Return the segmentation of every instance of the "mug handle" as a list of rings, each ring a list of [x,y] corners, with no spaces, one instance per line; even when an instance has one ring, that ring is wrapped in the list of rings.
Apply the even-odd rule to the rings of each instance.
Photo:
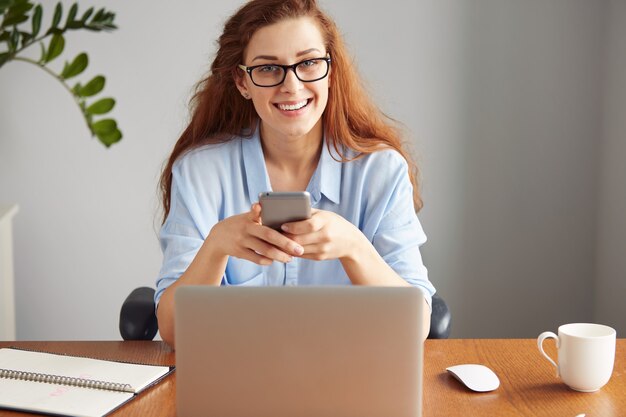
[[[547,355],[543,348],[543,343],[545,339],[550,338],[555,339],[557,349],[559,348],[560,342],[559,338],[556,334],[552,332],[547,331],[540,334],[537,340],[538,348],[542,355],[551,363],[555,366],[557,372],[556,376],[560,378],[559,368],[556,362],[551,358]]]

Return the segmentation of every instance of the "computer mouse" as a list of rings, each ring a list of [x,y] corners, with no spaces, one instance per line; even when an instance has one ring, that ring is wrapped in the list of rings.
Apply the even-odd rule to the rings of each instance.
[[[468,388],[473,391],[480,392],[486,392],[496,390],[499,386],[500,382],[496,374],[489,368],[483,365],[477,364],[462,364],[446,368],[453,376]]]

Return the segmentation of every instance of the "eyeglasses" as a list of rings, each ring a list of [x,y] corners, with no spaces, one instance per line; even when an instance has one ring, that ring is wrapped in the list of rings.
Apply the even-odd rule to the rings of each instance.
[[[238,65],[239,68],[247,72],[255,85],[261,87],[273,87],[282,84],[286,77],[288,70],[292,70],[298,79],[303,82],[314,82],[323,79],[328,75],[331,59],[329,56],[322,58],[314,58],[301,61],[292,65],[266,64],[251,66]]]

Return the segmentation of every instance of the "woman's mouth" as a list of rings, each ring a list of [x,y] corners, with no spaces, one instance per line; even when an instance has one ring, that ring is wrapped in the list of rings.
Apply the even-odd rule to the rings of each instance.
[[[311,99],[305,99],[298,102],[289,104],[278,103],[274,104],[279,110],[286,111],[296,111],[302,109],[308,105],[310,103]]]

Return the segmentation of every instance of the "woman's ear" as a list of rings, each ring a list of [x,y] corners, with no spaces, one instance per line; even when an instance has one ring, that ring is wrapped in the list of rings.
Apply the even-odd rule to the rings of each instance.
[[[242,75],[242,71],[238,71],[236,75],[234,77],[234,81],[237,88],[242,95],[245,99],[249,99],[250,95],[248,91],[247,80],[244,73]]]

